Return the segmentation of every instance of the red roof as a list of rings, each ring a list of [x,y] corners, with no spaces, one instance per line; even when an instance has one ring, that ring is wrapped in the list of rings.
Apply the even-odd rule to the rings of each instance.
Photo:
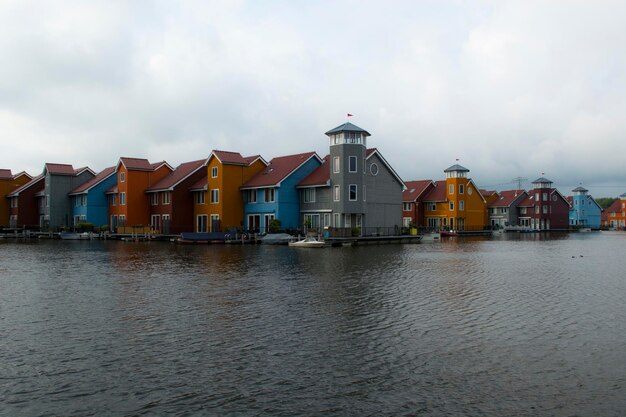
[[[147,159],[139,158],[120,157],[120,162],[129,170],[141,170],[152,171],[154,168]]]
[[[72,175],[72,176],[76,174],[72,166],[73,165],[65,164],[47,163],[45,164],[45,168],[50,174],[63,175]]]
[[[329,166],[330,155],[326,155],[323,159],[321,165],[306,177],[297,185],[298,187],[319,186],[323,186],[327,185],[330,179],[330,164]]]
[[[14,190],[8,194],[7,193],[7,197],[18,196],[20,192],[29,188],[34,185],[40,181],[44,180],[44,178],[43,174],[41,174],[30,180],[30,181]]]
[[[0,169],[0,179],[13,179],[12,171],[9,169]]]
[[[115,166],[106,168],[100,172],[93,178],[72,190],[69,194],[80,194],[86,192],[90,189],[116,172]]]
[[[495,190],[489,190],[479,189],[480,194],[484,196],[482,197],[492,196],[492,195],[497,193],[497,191]]]
[[[446,193],[446,180],[440,180],[435,182],[435,186],[424,196],[423,201],[436,202],[441,202],[447,200]]]
[[[517,199],[522,195],[527,195],[525,190],[506,190],[499,192],[499,197],[488,206],[491,207],[509,207]],[[525,199],[525,198],[521,200],[520,205]]]
[[[624,201],[617,199],[619,200],[614,201],[605,211],[607,214],[613,212],[621,212],[622,210],[622,202]]]
[[[250,162],[245,159],[240,153],[227,151],[214,150],[212,153],[214,155],[219,159],[221,163],[225,164],[244,165],[249,165]]]
[[[182,181],[202,167],[204,166],[205,159],[201,160],[193,161],[180,164],[175,170],[155,184],[147,188],[145,192],[165,190],[171,189],[176,186]]]
[[[119,190],[117,184],[113,186],[104,192],[106,193],[104,194],[117,194]]]
[[[191,191],[200,191],[205,190],[205,192],[208,188],[208,180],[207,176],[204,176],[204,177],[192,185],[189,189]]]
[[[241,189],[274,186],[278,185],[283,180],[287,177],[303,164],[314,157],[318,158],[315,152],[307,152],[298,154],[291,155],[273,158],[267,167],[252,178],[241,187]]]
[[[417,180],[415,181],[409,181],[405,182],[407,189],[403,191],[403,202],[414,202],[430,185],[434,186],[433,180]]]

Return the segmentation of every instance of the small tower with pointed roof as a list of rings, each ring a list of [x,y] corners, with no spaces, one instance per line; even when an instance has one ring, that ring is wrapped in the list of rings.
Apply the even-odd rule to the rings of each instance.
[[[330,177],[332,208],[333,213],[339,213],[345,226],[357,226],[357,216],[362,222],[362,216],[366,215],[366,208],[364,191],[367,144],[367,138],[371,135],[367,131],[353,124],[348,122],[326,132],[329,139],[330,155]]]

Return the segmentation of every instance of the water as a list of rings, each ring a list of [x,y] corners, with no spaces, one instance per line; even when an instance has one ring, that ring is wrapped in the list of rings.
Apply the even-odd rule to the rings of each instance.
[[[626,234],[616,232],[552,235],[523,235],[455,240],[430,244],[310,249],[264,246],[178,246],[166,243],[143,243],[62,241],[0,242],[0,416],[106,415],[334,415],[345,416],[416,415],[525,416],[626,415]]]

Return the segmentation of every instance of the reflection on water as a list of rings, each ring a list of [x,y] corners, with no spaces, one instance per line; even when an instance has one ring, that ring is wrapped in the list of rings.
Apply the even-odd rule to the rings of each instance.
[[[78,242],[0,242],[0,415],[139,415],[143,414],[296,415],[623,415],[626,408],[625,313],[626,234],[604,232],[583,234],[509,234],[486,238],[452,239],[436,243],[308,250],[269,246],[180,246],[164,243]]]

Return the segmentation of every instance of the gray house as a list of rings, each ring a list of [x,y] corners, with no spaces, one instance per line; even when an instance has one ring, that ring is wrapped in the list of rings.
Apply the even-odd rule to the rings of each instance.
[[[44,168],[43,175],[45,179],[45,186],[40,196],[41,200],[40,209],[40,225],[43,230],[57,230],[63,227],[73,227],[72,200],[67,194],[80,185],[93,178],[95,174],[90,168],[86,167],[75,169],[71,165],[65,164],[46,163]]]
[[[402,224],[402,192],[405,184],[376,148],[367,149],[368,132],[350,123],[346,123],[326,132],[330,145],[330,154],[324,158],[323,164],[301,181],[297,187],[300,191],[300,210],[302,224],[315,229],[331,229],[336,234],[354,234],[371,235],[382,234],[386,235],[397,234]]]
[[[525,190],[505,190],[497,193],[497,197],[493,202],[488,205],[490,225],[494,228],[503,228],[507,226],[518,226],[518,204],[525,200],[528,195]]]

